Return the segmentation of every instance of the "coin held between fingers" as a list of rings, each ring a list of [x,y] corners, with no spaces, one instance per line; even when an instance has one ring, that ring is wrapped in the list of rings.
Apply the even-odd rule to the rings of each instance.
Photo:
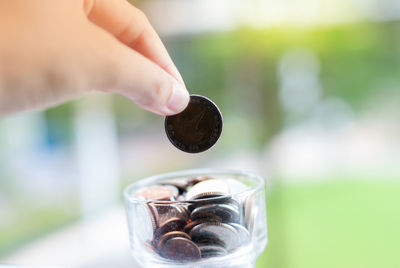
[[[191,95],[188,106],[181,113],[174,115],[165,117],[165,130],[168,138],[173,145],[184,152],[191,153],[197,153],[205,151],[210,148],[216,143],[222,132],[222,116],[220,111],[216,104],[206,97],[197,95]]]

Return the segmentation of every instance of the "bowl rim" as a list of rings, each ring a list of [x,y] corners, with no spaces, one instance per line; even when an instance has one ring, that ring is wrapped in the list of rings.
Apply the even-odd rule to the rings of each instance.
[[[173,204],[185,204],[199,202],[199,200],[187,200],[165,201],[144,199],[135,197],[131,194],[134,189],[136,190],[154,183],[154,184],[161,179],[170,179],[188,176],[198,176],[217,175],[221,175],[244,176],[253,180],[257,182],[255,185],[243,191],[230,195],[233,197],[238,197],[250,195],[251,193],[256,192],[262,190],[265,184],[263,177],[247,170],[235,169],[211,168],[201,168],[197,169],[189,169],[158,174],[146,177],[138,180],[132,183],[125,187],[124,192],[124,197],[126,202],[135,203],[142,203]],[[224,197],[212,197],[214,198],[209,198],[209,200],[217,200]]]

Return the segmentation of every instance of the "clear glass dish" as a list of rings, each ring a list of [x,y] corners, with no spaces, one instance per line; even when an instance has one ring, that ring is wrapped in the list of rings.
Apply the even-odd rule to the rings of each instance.
[[[134,258],[144,267],[254,267],[256,259],[264,250],[267,244],[267,228],[265,198],[265,186],[263,177],[244,171],[212,169],[198,169],[181,171],[157,175],[142,179],[128,186],[124,192],[131,250]],[[171,181],[187,181],[197,177],[210,178],[229,183],[230,195],[208,197],[191,200],[185,200],[180,197],[175,200],[161,201],[141,198],[137,193],[150,186],[170,184]],[[161,233],[165,236],[166,230],[171,219],[175,219],[173,231],[185,232],[184,238],[176,238],[172,242],[162,238]],[[207,217],[194,220],[200,211],[212,207],[217,209],[207,211]],[[235,213],[227,213],[221,207],[227,207],[230,212],[233,203]],[[198,257],[197,249],[193,243],[201,249],[201,258]],[[180,240],[186,241],[188,245],[183,247],[179,244]],[[209,240],[216,242],[215,247]],[[187,242],[187,238],[193,241]],[[225,250],[222,255],[221,250]],[[210,189],[211,192],[216,189]]]

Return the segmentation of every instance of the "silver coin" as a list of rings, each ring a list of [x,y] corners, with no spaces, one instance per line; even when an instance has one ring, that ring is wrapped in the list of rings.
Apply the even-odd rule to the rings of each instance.
[[[157,227],[157,224],[155,216],[153,211],[152,208],[146,205],[139,205],[135,207],[134,215],[133,213],[132,218],[133,225],[132,227],[134,230],[139,229],[141,230],[138,232],[136,231],[134,232],[138,240],[142,243],[145,241],[150,241],[153,239],[154,233]]]
[[[258,213],[258,207],[255,200],[256,197],[253,195],[251,195],[247,197],[244,203],[244,220],[245,226],[251,235],[253,232],[255,222],[254,221]]]
[[[192,239],[195,243],[216,244],[224,247],[228,251],[236,249],[240,244],[238,232],[237,233],[236,229],[228,224],[222,223],[210,222],[208,223],[203,223],[196,226],[190,231],[190,235]]]
[[[201,253],[201,257],[203,258],[218,257],[228,254],[228,252],[224,247],[217,244],[199,243],[197,245],[199,248]]]
[[[201,198],[203,196],[208,196],[212,194],[217,195],[229,195],[229,186],[226,182],[225,180],[219,179],[210,179],[199,182],[189,189],[186,194],[186,199],[188,200],[192,200]]]
[[[193,221],[201,219],[208,219],[206,218],[216,219],[222,222],[238,222],[240,217],[239,210],[236,206],[230,203],[223,203],[221,204],[209,204],[202,206],[196,208],[191,212],[190,217]]]
[[[230,225],[234,227],[238,233],[239,235],[240,245],[245,245],[249,243],[250,241],[250,235],[248,231],[243,225],[235,223],[230,223]]]

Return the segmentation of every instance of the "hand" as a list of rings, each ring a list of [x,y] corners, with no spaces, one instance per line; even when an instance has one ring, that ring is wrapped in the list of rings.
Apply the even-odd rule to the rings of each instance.
[[[24,110],[45,108],[80,96],[93,90],[119,93],[131,99],[140,106],[152,112],[164,115],[174,114],[183,110],[189,102],[189,95],[179,73],[158,36],[143,13],[125,0],[47,0],[35,1],[14,0],[10,1],[0,1],[0,116]]]

